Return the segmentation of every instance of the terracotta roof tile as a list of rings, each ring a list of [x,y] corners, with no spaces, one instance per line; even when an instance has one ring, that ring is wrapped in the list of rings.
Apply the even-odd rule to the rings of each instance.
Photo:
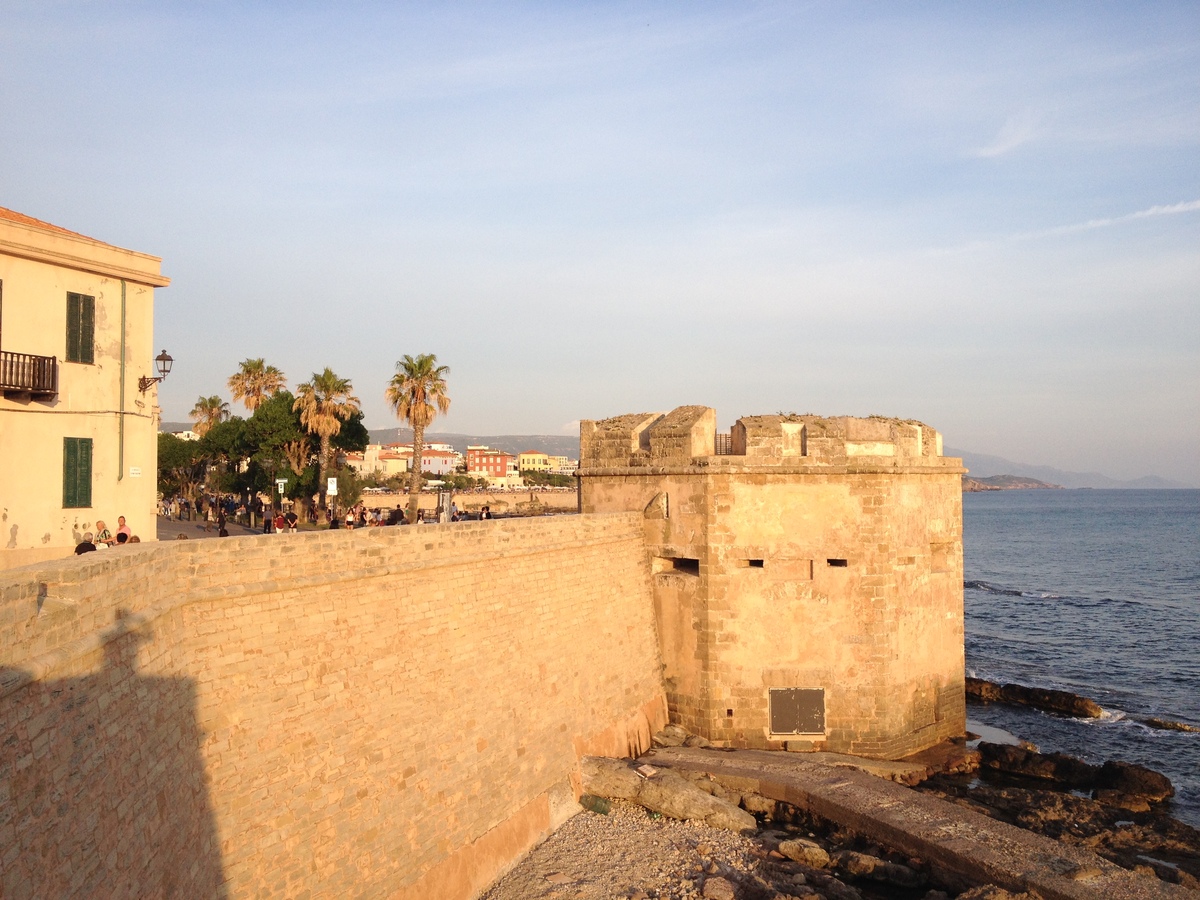
[[[56,233],[79,238],[101,244],[106,243],[90,237],[6,208],[0,206],[0,220],[10,221],[17,224],[35,227]],[[109,243],[105,246],[114,246]]]

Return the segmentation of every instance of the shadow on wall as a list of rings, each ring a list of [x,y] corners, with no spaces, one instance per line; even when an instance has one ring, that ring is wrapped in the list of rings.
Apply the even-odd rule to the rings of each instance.
[[[98,897],[223,898],[227,896],[220,848],[199,748],[203,736],[196,721],[196,689],[190,678],[140,676],[135,668],[139,645],[145,638],[119,610],[115,625],[106,635],[103,665],[95,674],[58,680],[30,680],[22,669],[0,668],[0,867],[0,897]]]

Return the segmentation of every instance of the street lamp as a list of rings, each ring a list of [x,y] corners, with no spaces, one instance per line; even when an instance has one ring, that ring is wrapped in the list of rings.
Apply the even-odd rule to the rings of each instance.
[[[164,380],[171,370],[173,362],[173,358],[164,350],[154,360],[159,373],[159,377],[153,377],[143,376],[139,378],[138,385],[139,391],[144,394],[151,386]]]

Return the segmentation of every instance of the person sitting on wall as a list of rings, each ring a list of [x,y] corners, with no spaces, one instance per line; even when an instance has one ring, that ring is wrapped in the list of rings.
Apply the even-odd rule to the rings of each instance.
[[[116,544],[119,546],[124,546],[128,542],[131,535],[123,532],[118,532],[116,536]]]
[[[132,544],[142,542],[139,536],[135,534],[130,537],[128,543]]]
[[[97,547],[93,541],[93,534],[87,531],[83,536],[83,540],[77,545],[74,551],[75,555],[82,555],[83,553],[96,551]]]
[[[109,547],[115,541],[112,534],[107,528],[104,520],[97,520],[96,527],[95,544],[102,544]]]

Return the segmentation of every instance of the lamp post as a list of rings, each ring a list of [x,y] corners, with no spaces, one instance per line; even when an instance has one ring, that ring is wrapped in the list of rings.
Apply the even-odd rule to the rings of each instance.
[[[140,376],[138,383],[139,392],[145,394],[152,385],[163,381],[170,372],[173,364],[173,359],[164,349],[154,360],[157,369],[159,373],[159,377]]]

